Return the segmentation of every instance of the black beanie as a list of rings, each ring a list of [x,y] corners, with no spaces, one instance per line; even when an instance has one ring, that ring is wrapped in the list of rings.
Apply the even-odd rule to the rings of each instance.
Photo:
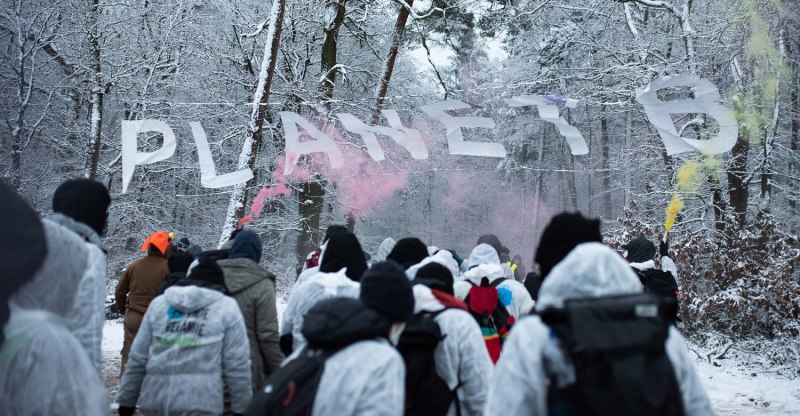
[[[107,211],[111,201],[109,194],[105,186],[98,182],[87,179],[71,179],[61,184],[56,190],[53,196],[52,207],[54,212],[60,213],[92,228],[98,235],[102,236],[106,227],[107,217]]]
[[[413,318],[414,306],[414,298],[411,284],[405,274],[403,269],[396,263],[392,261],[378,262],[370,268],[363,276],[361,280],[360,300],[371,309],[375,310],[388,319],[391,323],[405,322]]]
[[[211,285],[225,287],[224,275],[222,270],[215,262],[205,258],[201,258],[198,264],[193,267],[187,277],[189,279],[199,281]]]
[[[319,270],[322,272],[334,273],[346,267],[347,269],[346,274],[352,281],[359,281],[364,273],[367,269],[367,265],[362,248],[357,238],[354,234],[347,232],[341,233],[334,233],[331,237],[322,256],[322,260]]]
[[[570,214],[565,212],[554,216],[544,230],[535,254],[535,262],[539,264],[543,281],[553,268],[562,260],[579,244],[587,242],[602,242],[602,236],[600,232],[600,219],[588,219],[579,213]]]
[[[176,251],[169,254],[167,258],[167,262],[170,273],[182,272],[186,272],[191,264],[194,260],[194,257],[190,253],[184,252]]]
[[[449,294],[454,296],[454,280],[451,271],[446,267],[441,264],[435,262],[431,262],[420,268],[416,274],[413,283],[416,284],[422,284],[432,289],[435,289]]]
[[[420,240],[414,237],[408,237],[399,240],[387,256],[387,260],[393,260],[406,269],[420,262],[428,256],[428,250],[426,245]]]
[[[634,239],[627,244],[623,245],[622,248],[628,252],[626,259],[632,263],[641,263],[653,259],[656,253],[656,249],[654,244],[646,238],[639,237]]]
[[[42,265],[47,255],[47,244],[43,226],[37,214],[11,187],[0,180],[0,229],[4,232],[0,233],[0,346],[2,346],[4,337],[2,329],[5,325],[10,315],[8,301],[15,292],[32,278]]]
[[[349,233],[349,232],[345,226],[337,224],[333,224],[329,226],[328,226],[324,235],[323,242],[323,244],[329,240],[334,234],[341,233]]]

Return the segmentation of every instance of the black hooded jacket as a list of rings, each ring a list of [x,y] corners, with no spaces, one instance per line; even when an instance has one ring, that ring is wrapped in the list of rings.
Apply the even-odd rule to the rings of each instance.
[[[342,348],[359,341],[381,337],[386,338],[389,333],[391,325],[388,320],[377,312],[369,308],[359,300],[347,298],[332,298],[318,303],[306,314],[303,326],[302,333],[310,347],[324,349],[335,349]]]

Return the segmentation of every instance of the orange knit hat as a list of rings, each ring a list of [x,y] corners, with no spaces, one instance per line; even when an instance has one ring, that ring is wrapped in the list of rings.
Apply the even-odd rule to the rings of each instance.
[[[170,244],[168,234],[164,231],[157,231],[147,237],[142,246],[140,251],[146,252],[149,248],[151,244],[156,248],[163,254],[165,254]]]

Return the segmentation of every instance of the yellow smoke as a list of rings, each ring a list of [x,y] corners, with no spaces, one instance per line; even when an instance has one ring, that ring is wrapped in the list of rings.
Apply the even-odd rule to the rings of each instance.
[[[684,203],[680,195],[682,193],[693,193],[697,192],[704,182],[704,170],[712,171],[719,167],[719,161],[713,157],[709,157],[702,161],[688,160],[683,163],[676,174],[676,182],[671,200],[666,210],[665,232],[669,232],[672,228],[675,222],[677,215],[683,207]]]
[[[665,233],[670,231],[673,226],[678,213],[683,206],[683,202],[679,196],[677,192],[674,192],[672,198],[666,210]]]

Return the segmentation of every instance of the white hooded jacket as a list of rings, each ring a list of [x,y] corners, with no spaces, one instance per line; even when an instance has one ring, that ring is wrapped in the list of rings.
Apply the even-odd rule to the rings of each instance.
[[[0,351],[0,415],[50,415],[54,414],[103,415],[108,413],[108,398],[97,369],[90,360],[85,349],[68,327],[68,317],[73,309],[89,263],[86,244],[77,234],[53,221],[42,220],[49,251],[39,272],[15,294],[10,303],[11,309],[10,319],[4,329],[7,338]]]
[[[538,316],[533,316],[516,323],[503,348],[503,353],[497,363],[489,392],[486,414],[529,414],[548,415],[546,400],[549,381],[544,367],[574,374],[571,365],[561,352],[556,340],[551,337],[549,328],[542,323]],[[643,291],[640,282],[627,263],[615,252],[601,243],[585,243],[579,245],[551,271],[541,288],[537,310],[562,307],[565,299],[636,293]],[[713,415],[710,403],[695,369],[684,339],[677,330],[671,327],[665,348],[676,375],[687,415]]]
[[[41,222],[50,229],[58,229],[58,233],[48,233],[48,241],[49,253],[39,274],[52,273],[57,278],[68,270],[81,276],[73,306],[64,316],[68,328],[85,350],[90,361],[97,371],[98,376],[102,376],[101,365],[101,349],[102,329],[105,318],[105,303],[107,258],[101,247],[101,242],[97,233],[88,226],[63,215],[56,213]],[[19,294],[17,298],[18,305],[26,307],[36,300],[25,299],[25,294]]]
[[[231,396],[231,411],[243,414],[252,396],[249,344],[243,318],[236,301],[215,290],[194,286],[174,286],[167,289],[163,295],[156,297],[149,306],[133,344],[117,395],[119,406],[134,407],[137,403],[146,415],[218,415],[223,413],[223,378]]]
[[[494,367],[483,340],[479,326],[468,312],[450,308],[435,316],[434,320],[438,325],[444,337],[437,346],[434,355],[437,375],[443,379],[451,390],[456,390],[461,408],[461,415],[482,415],[493,368]],[[418,284],[413,287],[415,302],[415,314],[422,311],[437,312],[445,308],[428,287]],[[449,410],[448,415],[457,415],[454,403]]]
[[[480,244],[473,249],[468,261],[470,265],[475,265],[463,274],[464,281],[455,281],[454,286],[455,296],[460,300],[464,300],[473,284],[480,285],[482,278],[486,277],[490,283],[498,279],[506,279],[497,286],[500,298],[510,314],[518,320],[529,313],[534,306],[534,302],[522,283],[507,278],[506,270],[502,267],[496,251],[489,244]]]
[[[360,285],[346,276],[346,267],[335,273],[317,272],[311,275],[302,283],[298,285],[292,290],[282,317],[280,329],[280,335],[293,334],[292,350],[297,351],[302,349],[306,344],[305,338],[301,333],[306,312],[319,302],[328,298],[339,297],[358,298],[360,291]]]

